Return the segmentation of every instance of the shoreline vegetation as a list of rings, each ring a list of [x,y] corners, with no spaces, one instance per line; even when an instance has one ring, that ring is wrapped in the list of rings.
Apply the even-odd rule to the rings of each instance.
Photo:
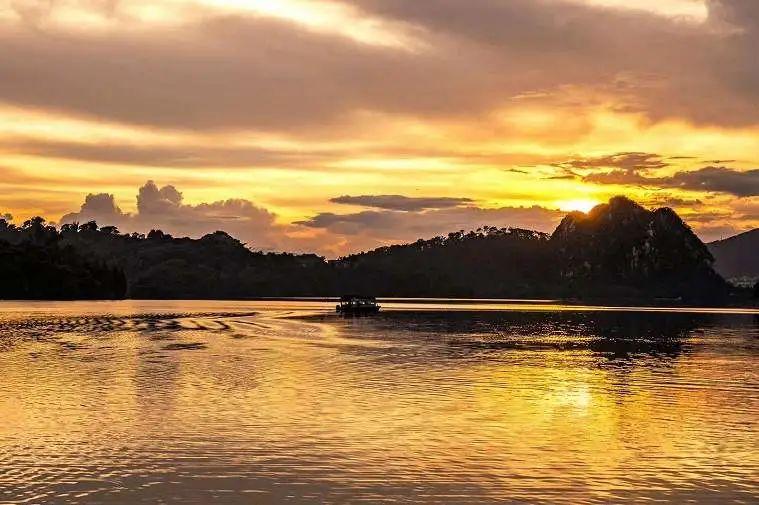
[[[585,214],[576,212],[567,215],[552,234],[514,228],[483,227],[471,232],[460,231],[408,244],[388,246],[330,261],[313,254],[267,253],[252,250],[221,230],[198,239],[175,238],[159,230],[143,234],[121,234],[115,226],[98,226],[95,222],[63,224],[59,230],[38,216],[18,227],[0,218],[0,299],[226,299],[235,300],[294,297],[334,297],[346,292],[367,293],[380,297],[488,299],[547,299],[584,303],[621,304],[757,306],[759,287],[733,287],[715,271],[713,253],[672,210],[667,208],[650,211],[624,197],[616,197]]]

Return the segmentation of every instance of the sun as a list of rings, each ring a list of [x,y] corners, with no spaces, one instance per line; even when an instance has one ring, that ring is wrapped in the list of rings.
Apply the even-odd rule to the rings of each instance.
[[[584,213],[588,213],[591,209],[600,203],[598,201],[590,199],[574,199],[570,200],[560,201],[556,203],[560,210],[568,212],[579,211]]]

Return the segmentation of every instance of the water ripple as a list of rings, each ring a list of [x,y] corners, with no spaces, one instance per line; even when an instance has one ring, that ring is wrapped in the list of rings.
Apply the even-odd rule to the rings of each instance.
[[[89,306],[75,303],[9,309],[0,314],[0,503],[66,504],[145,503],[574,503],[649,502],[756,503],[759,497],[756,413],[759,409],[759,320],[751,314],[531,311],[391,310],[372,318],[337,318],[326,305],[302,302],[127,302]]]

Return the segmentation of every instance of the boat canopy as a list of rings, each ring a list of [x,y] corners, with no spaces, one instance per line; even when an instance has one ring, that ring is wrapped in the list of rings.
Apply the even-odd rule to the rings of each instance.
[[[376,298],[372,296],[358,295],[345,295],[340,298],[340,302],[357,302],[372,303],[376,303]]]

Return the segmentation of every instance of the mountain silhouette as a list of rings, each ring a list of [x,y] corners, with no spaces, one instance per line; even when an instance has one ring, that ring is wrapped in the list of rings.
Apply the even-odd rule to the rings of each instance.
[[[624,197],[614,197],[606,204],[598,205],[587,214],[576,212],[565,217],[554,232],[551,239],[564,288],[577,296],[590,295],[622,295],[643,292],[654,297],[699,299],[727,295],[727,284],[713,269],[714,258],[703,243],[671,208],[662,208],[651,211]]]
[[[468,232],[463,231],[406,244],[389,246],[329,261],[312,254],[268,253],[254,251],[221,230],[198,239],[173,237],[157,229],[147,234],[122,234],[113,226],[98,227],[97,223],[67,224],[58,230],[36,217],[19,228],[0,220],[0,244],[4,244],[0,267],[12,284],[0,297],[51,297],[43,288],[44,283],[71,287],[55,294],[58,298],[127,296],[132,298],[183,299],[228,299],[287,296],[333,296],[348,292],[400,297],[529,298],[538,297],[613,300],[678,299],[685,303],[722,302],[728,294],[728,284],[712,269],[713,257],[706,247],[671,209],[648,210],[626,198],[617,197],[587,213],[570,213],[551,235],[525,229],[484,227]]]

